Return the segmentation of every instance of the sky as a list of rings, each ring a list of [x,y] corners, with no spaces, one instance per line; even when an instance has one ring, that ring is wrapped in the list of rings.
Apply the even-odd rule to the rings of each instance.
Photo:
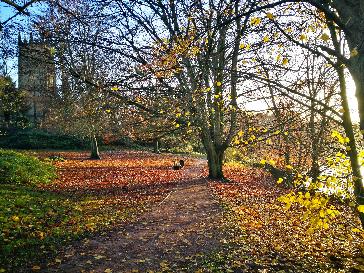
[[[15,10],[15,9],[6,4],[2,2],[0,2],[0,21],[3,22],[13,15]]]
[[[13,8],[10,7],[4,3],[0,2],[0,22],[4,22],[5,21],[15,13]],[[13,80],[17,81],[17,74],[15,68],[16,59],[10,59],[12,60],[8,60],[8,64],[10,68],[11,66],[10,72],[10,76],[11,76]]]
[[[11,6],[0,1],[0,22],[4,22],[8,19],[18,13],[17,12],[16,9]],[[14,59],[9,59],[7,60],[7,64],[9,69],[9,73],[13,80],[17,83],[17,58],[12,58]],[[26,27],[26,25],[29,25],[29,17],[24,15],[18,15],[10,21],[11,23],[15,22],[21,25],[22,26]],[[36,3],[27,9],[33,13],[37,13],[40,9],[40,3]],[[14,37],[15,41],[18,37]],[[17,33],[13,35],[17,35]]]
[[[349,106],[351,110],[350,112],[352,120],[357,123],[359,122],[359,118],[358,105],[357,100],[355,96],[355,84],[352,78],[350,76],[347,80],[347,87],[349,103]]]
[[[351,77],[347,77],[347,90],[349,103],[350,111],[351,118],[354,123],[358,123],[359,121],[358,105],[357,102],[355,95],[355,84]],[[245,104],[245,109],[251,111],[263,111],[268,108],[267,107],[266,103],[262,100],[258,100]]]

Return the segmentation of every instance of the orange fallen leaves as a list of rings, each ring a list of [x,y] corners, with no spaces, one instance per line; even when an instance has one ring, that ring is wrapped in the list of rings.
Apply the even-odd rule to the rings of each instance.
[[[33,152],[34,155],[45,159],[51,156],[57,156],[65,161],[51,161],[56,166],[58,177],[54,182],[47,185],[39,185],[37,189],[15,189],[4,189],[4,197],[15,210],[8,215],[7,227],[2,229],[4,243],[18,253],[24,253],[35,244],[40,246],[42,250],[39,254],[50,251],[53,237],[61,238],[64,242],[90,233],[113,228],[117,225],[130,221],[154,203],[162,201],[178,184],[186,182],[206,176],[206,172],[200,174],[195,171],[190,171],[200,163],[198,159],[185,158],[177,156],[161,154],[157,155],[148,152],[126,151],[119,152],[105,152],[101,154],[103,160],[89,160],[88,152]],[[181,170],[173,170],[173,162],[182,158],[185,159],[185,167]],[[91,264],[95,261],[101,260],[105,257],[99,255],[86,262]],[[42,270],[39,265],[28,265],[32,271]],[[56,259],[53,264],[63,264],[62,260]],[[23,264],[26,256],[18,255]],[[20,197],[11,199],[14,195]],[[9,268],[14,265],[10,263]]]
[[[172,170],[173,162],[181,157],[170,155],[158,155],[147,152],[134,151],[104,152],[101,160],[89,160],[86,152],[63,152],[59,154],[65,161],[53,162],[57,168],[58,178],[53,184],[41,186],[46,190],[50,190],[59,193],[66,194],[79,201],[75,209],[79,211],[83,219],[70,219],[68,225],[73,227],[74,232],[80,232],[84,229],[92,232],[98,229],[100,225],[111,225],[125,220],[152,203],[160,201],[171,191],[176,184],[197,177],[193,172],[187,170],[194,166],[198,160],[189,158],[185,160],[186,164],[182,170]],[[52,153],[41,153],[40,157],[49,157]],[[202,172],[201,177],[207,174]]]
[[[334,220],[330,229],[317,231],[310,233],[308,224],[300,218],[302,214],[300,206],[295,206],[289,211],[285,211],[282,204],[276,199],[288,191],[278,186],[269,174],[259,169],[244,167],[225,166],[224,173],[231,183],[209,183],[214,192],[230,209],[230,218],[240,228],[242,233],[247,235],[244,244],[249,246],[249,253],[244,255],[251,255],[254,259],[272,264],[274,260],[281,259],[283,264],[288,265],[288,261],[292,261],[295,265],[299,264],[303,269],[307,270],[320,268],[324,271],[337,265],[332,260],[333,256],[339,259],[343,268],[347,269],[359,267],[363,264],[354,258],[364,256],[364,246],[361,234],[352,232],[351,227],[359,226],[358,219],[349,207],[338,204],[334,204],[341,210],[343,215]]]
[[[143,187],[155,186],[161,184],[168,184],[190,178],[187,174],[182,175],[183,171],[176,171],[172,169],[173,163],[178,157],[172,156],[168,156],[156,155],[146,152],[122,151],[124,152],[111,152],[102,155],[102,160],[89,160],[87,153],[65,152],[61,153],[62,157],[67,159],[63,162],[55,162],[58,172],[58,178],[56,182],[49,186],[44,187],[56,191],[88,192],[109,191],[117,191],[136,190],[143,191]],[[185,169],[194,164],[194,159],[187,160]],[[47,154],[42,155],[47,157]]]

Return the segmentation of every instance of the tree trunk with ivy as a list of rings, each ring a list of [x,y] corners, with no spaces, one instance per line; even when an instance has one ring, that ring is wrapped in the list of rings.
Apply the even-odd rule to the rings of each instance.
[[[159,139],[157,138],[156,137],[153,141],[153,149],[154,153],[160,154],[158,153],[160,153],[159,146]]]
[[[343,118],[343,125],[345,132],[346,136],[349,140],[348,144],[348,154],[350,161],[352,171],[354,188],[354,193],[356,201],[358,205],[364,205],[364,204],[363,179],[360,169],[359,159],[357,147],[355,137],[353,126],[350,115],[350,110],[347,95],[345,78],[344,69],[340,64],[337,70],[339,76],[340,86],[340,94],[342,101],[343,111],[344,109]],[[362,225],[364,228],[364,213],[359,213],[359,217]]]
[[[359,163],[358,148],[356,142],[353,124],[350,115],[350,109],[347,94],[345,74],[345,67],[343,61],[339,57],[335,68],[337,72],[339,79],[340,89],[341,105],[343,109],[343,119],[342,124],[344,128],[346,136],[349,140],[347,144],[347,153],[349,157],[352,171],[354,188],[354,194],[356,201],[359,206],[364,204],[364,199],[363,178],[361,172],[361,167]],[[334,25],[332,21],[328,20],[327,23],[335,50],[336,55],[339,56],[340,52],[342,52],[342,47],[340,42]],[[363,101],[358,96],[358,89],[362,85],[358,85],[356,90],[359,107],[360,120],[362,118],[361,114],[364,114],[364,110],[363,105],[360,105]],[[359,217],[362,225],[364,228],[364,213],[359,212]],[[352,74],[356,71],[351,71]],[[364,76],[362,79],[364,80]]]
[[[360,129],[364,130],[364,54],[364,48],[363,44],[364,38],[364,31],[363,33],[364,23],[363,19],[364,13],[364,4],[362,0],[335,0],[330,4],[337,10],[338,17],[335,21],[335,23],[340,23],[339,28],[341,28],[345,34],[346,39],[350,50],[350,59],[343,61],[348,68],[355,82],[356,88],[356,97],[358,101],[358,105],[360,120]],[[339,55],[340,51],[336,53]]]

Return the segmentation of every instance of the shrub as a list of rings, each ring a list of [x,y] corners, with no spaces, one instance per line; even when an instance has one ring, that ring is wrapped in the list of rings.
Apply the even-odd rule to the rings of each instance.
[[[5,184],[9,183],[22,184],[26,184],[33,185],[41,183],[48,183],[52,181],[56,176],[55,167],[50,164],[43,162],[36,158],[31,156],[25,155],[21,153],[9,150],[0,149],[0,183]]]
[[[22,130],[17,130],[6,132],[0,135],[0,148],[17,149],[59,149],[63,150],[66,149],[71,150],[83,148],[87,146],[85,142],[72,136],[62,135],[41,130],[37,129],[26,129]]]

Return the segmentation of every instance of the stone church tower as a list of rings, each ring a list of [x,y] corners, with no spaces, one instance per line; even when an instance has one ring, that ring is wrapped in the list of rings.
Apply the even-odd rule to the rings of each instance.
[[[19,33],[18,42],[18,88],[22,91],[26,91],[29,96],[29,110],[27,114],[30,121],[36,126],[40,124],[46,115],[50,106],[51,98],[55,96],[56,92],[56,72],[54,60],[49,46],[42,40],[34,40],[31,34],[28,42],[24,39],[23,41]]]

